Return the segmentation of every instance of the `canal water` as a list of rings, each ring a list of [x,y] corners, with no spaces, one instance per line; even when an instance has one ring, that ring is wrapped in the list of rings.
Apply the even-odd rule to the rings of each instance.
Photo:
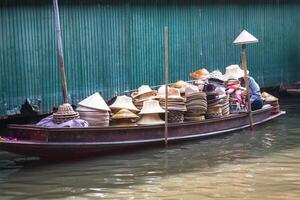
[[[233,133],[225,136],[188,142],[164,148],[148,149],[142,151],[91,159],[83,161],[58,163],[46,163],[3,152],[0,152],[0,199],[101,199],[231,199],[255,199],[274,200],[278,199],[299,200],[300,196],[300,99],[288,99],[282,101],[282,108],[287,111],[287,115],[264,125],[256,127],[254,131],[246,130]]]

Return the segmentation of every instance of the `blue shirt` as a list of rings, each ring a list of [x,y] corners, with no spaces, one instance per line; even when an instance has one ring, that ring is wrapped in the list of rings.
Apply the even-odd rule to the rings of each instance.
[[[260,88],[256,81],[250,76],[249,77],[249,87],[250,97],[250,101],[251,103],[257,99],[261,99],[260,90]]]

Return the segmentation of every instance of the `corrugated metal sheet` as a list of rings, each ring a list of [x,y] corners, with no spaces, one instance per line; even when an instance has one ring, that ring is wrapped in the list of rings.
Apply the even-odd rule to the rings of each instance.
[[[169,28],[169,52],[170,80],[189,79],[188,73],[201,67],[224,70],[227,65],[241,62],[241,49],[231,43],[235,37],[245,28],[259,39],[259,43],[251,45],[247,48],[248,63],[251,73],[263,87],[293,82],[300,79],[299,67],[300,61],[300,11],[300,5],[299,1],[278,0],[252,1],[224,0],[220,1],[196,0],[185,1],[181,0],[140,0],[115,0],[69,1],[60,1],[60,9],[65,62],[68,84],[69,97],[73,103],[96,91],[102,92],[104,96],[108,97],[139,86],[143,84],[157,85],[163,82],[163,28],[166,24]],[[55,105],[59,105],[62,101],[62,97],[59,78],[56,41],[55,35],[51,1],[24,0],[26,1],[6,0],[0,2],[0,69],[1,73],[0,90],[0,116],[14,113],[23,102],[25,98],[41,99],[43,112],[47,112]]]

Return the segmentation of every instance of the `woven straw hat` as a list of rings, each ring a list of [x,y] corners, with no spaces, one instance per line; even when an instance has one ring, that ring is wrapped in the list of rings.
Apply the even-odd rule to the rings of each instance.
[[[79,113],[74,111],[72,107],[69,103],[65,103],[61,105],[60,105],[56,113],[53,114],[53,121],[56,123],[62,123],[70,120],[79,118]]]
[[[210,78],[210,74],[206,68],[201,68],[203,69],[200,69],[191,73],[190,74],[191,77],[195,79],[206,80]]]
[[[124,95],[122,96],[118,96],[115,101],[111,106],[108,106],[113,110],[118,111],[122,109],[127,109],[131,111],[138,111],[140,110],[136,108],[132,101],[132,98]]]
[[[153,113],[155,114],[149,114],[143,115],[141,119],[136,123],[139,125],[153,125],[164,124],[165,122],[160,118],[158,113]]]
[[[191,86],[186,87],[185,90],[185,96],[187,97],[193,95],[191,94],[199,93],[199,88],[196,86],[191,85]]]
[[[238,79],[242,77],[244,77],[244,71],[238,66],[240,65],[234,64],[236,65],[231,65],[226,67],[226,71],[223,77],[224,77],[224,80],[227,80],[231,78],[234,79]],[[247,76],[249,73],[249,71],[247,71]]]
[[[141,97],[141,95],[148,96],[155,96],[157,92],[151,89],[149,85],[143,85],[139,87],[138,90],[138,91],[132,93],[131,96],[134,99]]]
[[[173,86],[170,87],[179,89],[180,93],[185,93],[186,86],[187,87],[191,86],[193,85],[182,80],[180,80],[178,81],[171,85]]]
[[[214,71],[210,73],[210,79],[213,79],[218,80],[222,82],[224,81],[224,78],[222,72],[221,72],[218,70],[214,70]]]
[[[109,108],[104,100],[101,95],[97,92],[92,95],[89,96],[80,102],[79,101],[78,105],[97,110],[110,111],[110,108]]]
[[[168,87],[168,99],[175,99],[182,100],[183,102],[184,98],[182,98],[180,94],[180,90],[176,88],[172,88]],[[157,98],[163,99],[167,98],[165,96],[165,85],[161,86],[158,90],[158,93],[156,97]]]
[[[159,113],[163,113],[166,111],[162,109],[160,105],[158,100],[148,100],[144,102],[143,105],[142,109],[139,114],[150,114]]]
[[[127,109],[121,109],[121,110],[117,112],[117,113],[112,116],[112,120],[117,119],[136,119],[140,117],[129,110]]]

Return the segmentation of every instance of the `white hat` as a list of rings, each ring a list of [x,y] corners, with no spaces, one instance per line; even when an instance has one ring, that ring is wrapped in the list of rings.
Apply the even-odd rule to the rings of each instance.
[[[146,94],[154,96],[156,95],[156,91],[152,90],[149,85],[143,85],[139,87],[138,90],[138,91],[132,93],[131,95],[133,99],[140,97],[142,95],[146,95]]]
[[[117,96],[117,97],[114,103],[111,105],[109,107],[114,110],[120,110],[124,108],[125,109],[127,109],[131,111],[138,111],[140,110],[136,108],[132,101],[132,98],[124,95],[122,96]]]
[[[90,96],[78,103],[78,105],[89,108],[95,109],[97,110],[110,111],[110,108],[109,108],[104,100],[98,92],[97,92]]]
[[[159,117],[159,114],[155,113],[153,114],[149,114],[143,115],[141,119],[136,123],[139,125],[155,125],[162,124],[166,123]]]
[[[194,93],[198,93],[199,92],[199,88],[196,86],[192,85],[185,88],[185,96],[188,96]]]
[[[238,79],[242,77],[244,77],[244,71],[238,66],[240,65],[234,64],[236,65],[231,65],[226,67],[226,71],[223,77],[224,77],[224,80],[228,80],[230,78]],[[247,74],[249,74],[249,72],[247,69]]]
[[[146,114],[161,113],[165,113],[165,110],[161,108],[161,107],[158,100],[148,100],[143,102],[143,106],[139,114]]]
[[[245,30],[243,30],[240,34],[234,41],[233,43],[237,45],[246,44],[257,43],[258,41],[258,39],[256,38],[248,32]]]
[[[214,71],[210,73],[210,78],[215,79],[222,81],[224,81],[224,78],[222,72],[221,72],[218,70],[214,70]]]

